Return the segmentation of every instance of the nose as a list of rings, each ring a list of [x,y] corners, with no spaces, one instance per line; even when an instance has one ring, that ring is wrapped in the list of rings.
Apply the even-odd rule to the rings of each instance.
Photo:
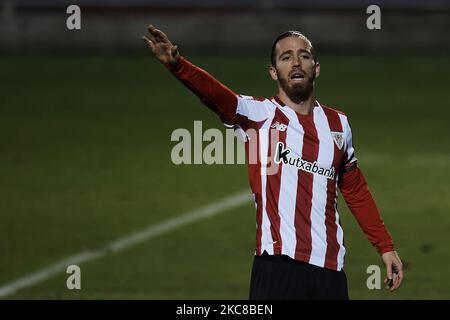
[[[293,65],[296,66],[300,66],[300,58],[298,56],[294,56],[293,61]]]

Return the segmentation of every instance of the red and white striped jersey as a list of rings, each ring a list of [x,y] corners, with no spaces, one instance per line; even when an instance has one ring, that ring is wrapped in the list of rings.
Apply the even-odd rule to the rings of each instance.
[[[317,101],[311,113],[307,115],[301,115],[286,105],[276,97],[261,99],[238,95],[222,84],[209,74],[181,57],[178,65],[174,67],[166,65],[176,77],[197,95],[205,105],[217,113],[225,124],[238,126],[247,133],[246,149],[247,155],[249,180],[256,206],[256,254],[260,255],[265,251],[274,255],[285,254],[299,261],[334,270],[341,270],[344,265],[345,250],[342,229],[337,208],[337,191],[339,187],[348,206],[372,244],[382,253],[394,250],[393,242],[385,227],[362,173],[357,165],[352,139],[352,132],[346,115],[323,105]]]
[[[337,209],[337,190],[338,172],[357,163],[352,143],[352,133],[346,116],[317,102],[312,112],[308,115],[301,115],[285,105],[276,97],[269,99],[254,99],[250,97],[239,96],[236,114],[241,115],[239,123],[245,130],[254,129],[258,133],[249,137],[246,144],[253,143],[257,148],[248,146],[245,150],[249,153],[256,149],[256,163],[250,163],[251,155],[247,154],[249,165],[249,178],[256,205],[257,215],[257,224],[256,255],[266,251],[270,254],[285,254],[292,258],[318,266],[341,271],[344,264],[345,249],[343,241],[343,233]]]

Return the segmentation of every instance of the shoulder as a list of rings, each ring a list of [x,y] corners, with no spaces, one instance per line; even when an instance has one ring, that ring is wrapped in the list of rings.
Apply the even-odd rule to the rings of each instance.
[[[320,102],[320,106],[324,109],[324,112],[342,116],[347,117],[347,116],[344,112],[337,109],[333,107],[333,108],[329,106],[325,105],[321,103]]]
[[[266,119],[273,114],[276,107],[271,101],[266,98],[257,98],[252,96],[242,95],[238,94],[237,97],[238,101],[236,109],[236,113],[244,116],[253,121],[261,121]]]
[[[333,107],[332,107],[319,103],[323,110],[326,115],[335,119],[339,119],[342,124],[344,127],[348,125],[349,123],[348,117],[346,113]]]
[[[263,97],[257,97],[245,95],[237,94],[238,100],[238,108],[242,107],[246,108],[257,109],[264,109],[271,110],[275,108],[275,104],[273,103],[271,99]]]
[[[351,134],[351,129],[349,120],[347,114],[333,107],[333,108],[320,103],[320,105],[322,109],[326,115],[332,122],[337,123],[337,127],[339,127],[347,134]]]
[[[267,98],[261,97],[257,97],[246,95],[238,94],[238,97],[245,100],[261,102],[265,102],[265,101],[269,102],[269,99]]]

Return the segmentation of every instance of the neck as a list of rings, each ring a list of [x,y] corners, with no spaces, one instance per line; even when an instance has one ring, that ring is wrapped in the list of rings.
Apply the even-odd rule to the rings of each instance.
[[[286,93],[280,88],[279,92],[278,93],[278,97],[289,107],[298,113],[302,115],[307,115],[311,113],[315,105],[315,101],[316,101],[314,96],[313,93],[305,100],[304,101],[296,102],[292,101]]]

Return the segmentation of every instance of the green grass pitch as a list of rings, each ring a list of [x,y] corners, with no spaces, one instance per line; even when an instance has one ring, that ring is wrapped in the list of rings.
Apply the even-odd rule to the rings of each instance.
[[[3,56],[0,60],[0,240],[0,287],[77,252],[97,248],[114,239],[249,188],[245,165],[173,165],[170,160],[170,152],[175,143],[170,141],[171,132],[178,127],[192,129],[194,120],[204,120],[204,128],[223,128],[217,117],[149,55],[117,56],[51,56],[21,57]],[[406,268],[403,286],[394,295],[382,290],[368,290],[366,268],[381,261],[341,199],[339,203],[347,247],[346,268],[351,299],[450,299],[449,253],[450,207],[450,97],[448,93],[450,63],[447,57],[438,55],[328,54],[319,55],[323,73],[317,81],[317,98],[323,103],[346,112],[351,120],[359,162]],[[66,287],[67,274],[61,273],[44,282],[21,290],[6,299],[247,299],[255,240],[255,211],[252,202],[217,216],[191,224],[121,252],[82,264],[82,289],[70,291]],[[214,75],[237,92],[257,96],[272,96],[276,90],[266,71],[267,57],[260,55],[211,55],[189,54],[188,58]]]

